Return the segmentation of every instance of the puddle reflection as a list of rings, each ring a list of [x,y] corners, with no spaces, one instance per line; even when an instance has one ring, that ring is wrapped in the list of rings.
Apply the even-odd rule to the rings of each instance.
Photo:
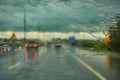
[[[120,56],[113,56],[109,55],[107,56],[106,57],[105,62],[107,69],[109,69],[112,73],[113,74],[114,72],[114,77],[115,75],[117,79],[119,77],[120,79],[119,74],[120,76]]]
[[[10,55],[10,57],[12,65],[16,64],[16,62],[15,55]]]
[[[28,51],[25,51],[25,61],[28,62]]]
[[[36,62],[37,52],[35,49],[34,54],[34,62]]]
[[[120,70],[120,56],[113,56],[107,55],[105,60],[106,66],[106,67],[111,68],[115,68]]]
[[[31,63],[31,60],[35,62],[36,62],[37,55],[38,51],[36,50],[26,50],[24,56],[25,54],[25,62],[26,62],[30,61]]]
[[[114,77],[114,80],[119,80],[120,78],[119,74],[120,76],[120,56],[115,56],[107,55],[105,61],[106,66],[109,71],[109,75],[110,73],[113,79]]]
[[[71,53],[75,53],[75,47],[73,46],[69,46],[68,48]]]

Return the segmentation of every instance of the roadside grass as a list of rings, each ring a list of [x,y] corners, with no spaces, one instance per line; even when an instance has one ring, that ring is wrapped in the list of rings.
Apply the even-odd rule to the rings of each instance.
[[[108,49],[108,48],[107,44],[104,44],[94,40],[79,40],[77,41],[76,41],[75,45],[71,45],[73,46],[80,49],[85,49],[93,51],[102,52],[103,52],[108,55],[116,55],[120,56],[120,52]],[[67,41],[66,39],[64,42],[64,44],[69,45],[70,45]]]

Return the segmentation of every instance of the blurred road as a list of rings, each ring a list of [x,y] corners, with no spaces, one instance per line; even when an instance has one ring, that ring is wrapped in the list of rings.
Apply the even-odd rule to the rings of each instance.
[[[119,80],[120,78],[120,66],[119,61],[120,63],[120,57],[116,56],[105,55],[104,53],[87,50],[78,49],[74,47],[68,46],[63,46],[60,48],[56,48],[53,46],[49,47],[43,46],[37,50],[33,50],[17,49],[13,54],[9,53],[5,55],[1,55],[0,58],[0,79],[3,80]]]

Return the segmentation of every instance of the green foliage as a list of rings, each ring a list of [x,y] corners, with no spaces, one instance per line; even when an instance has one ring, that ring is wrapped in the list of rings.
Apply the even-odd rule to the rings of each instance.
[[[108,47],[104,44],[98,42],[95,44],[94,45],[95,50],[106,50],[107,48]]]
[[[120,51],[120,15],[118,16],[117,14],[116,19],[116,24],[111,26],[110,26],[109,30],[111,41],[109,44],[111,46],[112,50],[116,51]]]
[[[77,40],[76,44],[74,45],[81,48],[90,48],[91,49],[92,48],[97,50],[101,50],[106,49],[106,46],[98,41],[96,40]]]

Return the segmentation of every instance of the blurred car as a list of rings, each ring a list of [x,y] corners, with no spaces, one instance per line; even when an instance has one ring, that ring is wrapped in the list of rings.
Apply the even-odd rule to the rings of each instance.
[[[23,46],[22,41],[16,41],[15,44],[16,47],[19,48],[23,48]]]
[[[55,42],[55,47],[58,48],[62,46],[62,42],[59,40]]]
[[[10,46],[8,45],[2,45],[2,50],[5,51],[10,51]]]
[[[52,46],[52,42],[47,42],[46,46],[47,44],[47,48],[48,47]]]
[[[37,43],[39,42],[31,41],[27,41],[27,43],[26,41],[24,45],[28,50],[29,48],[33,49],[37,49],[39,44]]]
[[[6,45],[0,45],[0,53],[1,55],[5,53],[8,53],[10,50],[10,46],[5,44]]]

